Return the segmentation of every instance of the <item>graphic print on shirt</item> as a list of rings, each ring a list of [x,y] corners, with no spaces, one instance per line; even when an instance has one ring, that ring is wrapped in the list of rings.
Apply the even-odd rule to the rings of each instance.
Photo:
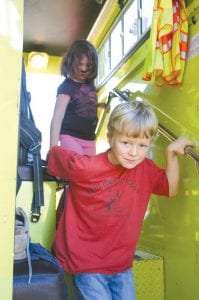
[[[117,217],[126,216],[129,214],[129,208],[126,204],[125,198],[128,198],[127,202],[129,202],[129,198],[133,199],[131,201],[132,208],[139,197],[141,191],[139,189],[133,180],[131,179],[126,180],[125,178],[115,179],[105,179],[104,181],[90,185],[90,187],[87,191],[91,200],[89,204],[90,208],[90,213],[100,216],[104,216],[113,215]],[[97,193],[101,194],[101,191],[103,195],[103,199],[97,197],[96,195]],[[127,196],[123,199],[124,194]]]
[[[118,200],[121,194],[122,193],[118,190],[115,191],[110,188],[109,191],[110,194],[107,200],[105,199],[106,204],[105,209],[105,211],[109,212],[113,211],[112,212],[116,214],[120,214],[121,216],[122,211],[119,205],[118,204]]]
[[[90,86],[85,84],[86,85],[82,84],[84,85],[81,85],[80,89],[76,90],[75,94],[74,95],[74,101],[77,101],[75,109],[76,114],[82,117],[89,119],[94,119],[96,118],[97,106],[97,99],[95,90]]]

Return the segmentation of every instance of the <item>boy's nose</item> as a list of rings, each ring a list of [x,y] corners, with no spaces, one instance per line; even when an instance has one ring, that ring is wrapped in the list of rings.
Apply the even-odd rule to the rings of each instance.
[[[129,150],[129,154],[132,156],[136,156],[138,151],[137,146],[138,145],[131,145],[131,146]]]

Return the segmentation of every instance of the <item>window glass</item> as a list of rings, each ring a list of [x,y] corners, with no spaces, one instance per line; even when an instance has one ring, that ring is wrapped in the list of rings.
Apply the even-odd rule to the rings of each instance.
[[[134,1],[129,7],[125,13],[124,14],[124,53],[128,53],[127,52],[136,42],[138,38],[139,28],[138,30],[139,22],[138,24],[137,5],[137,1]]]
[[[104,52],[104,44],[103,46],[100,50],[98,54],[98,62],[99,60],[98,69],[98,75],[97,79],[98,83],[102,80],[105,75],[104,72],[104,65],[103,63],[105,59]]]
[[[120,20],[113,30],[111,34],[111,69],[113,69],[122,58],[122,24],[121,20]]]
[[[110,56],[110,42],[111,41],[107,40],[104,45],[104,64],[103,62],[104,66],[104,73],[106,76],[109,72],[111,67]]]
[[[109,73],[110,69],[110,51],[109,40],[107,40],[102,47],[99,52],[99,58],[98,75],[98,82],[99,82]]]
[[[148,30],[151,25],[152,20],[153,10],[154,0],[142,0],[142,33],[144,33]]]

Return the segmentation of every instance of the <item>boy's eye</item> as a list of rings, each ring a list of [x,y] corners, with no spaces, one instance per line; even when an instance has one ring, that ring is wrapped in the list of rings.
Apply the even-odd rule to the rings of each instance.
[[[122,141],[123,144],[126,145],[129,143],[126,141]]]
[[[144,148],[148,148],[148,145],[142,144],[140,144],[140,147]]]

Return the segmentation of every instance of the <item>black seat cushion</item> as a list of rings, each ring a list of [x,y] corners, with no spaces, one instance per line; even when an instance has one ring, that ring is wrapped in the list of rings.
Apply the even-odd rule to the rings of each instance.
[[[31,280],[29,285],[28,282],[29,278],[28,267],[28,262],[15,263],[14,266],[13,289],[13,300],[66,300],[66,286],[64,277],[64,273],[59,270],[55,265],[47,261],[41,260],[32,261],[32,275]]]

